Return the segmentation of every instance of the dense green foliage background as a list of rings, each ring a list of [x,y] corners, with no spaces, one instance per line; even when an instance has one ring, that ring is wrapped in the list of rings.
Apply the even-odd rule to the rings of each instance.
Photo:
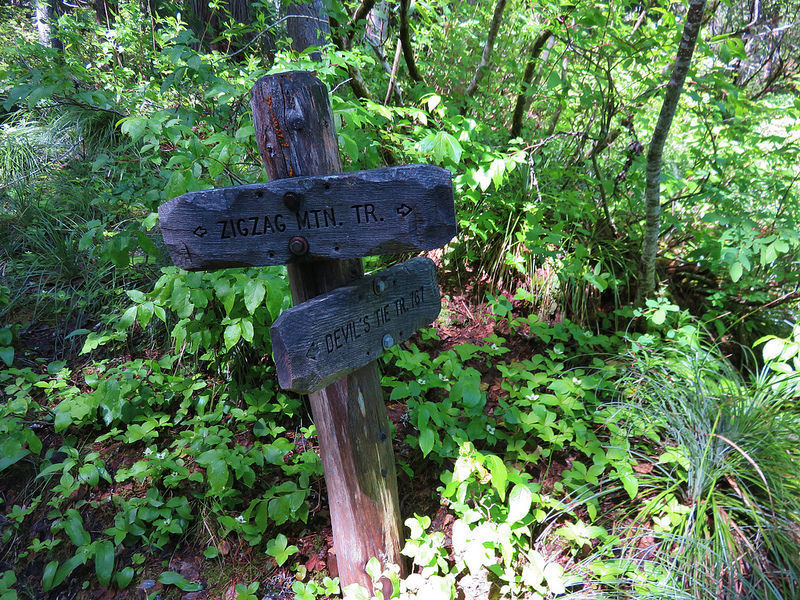
[[[93,6],[52,4],[60,14],[41,43],[31,22],[35,4],[0,5],[0,248],[0,599],[75,597],[223,597],[231,585],[234,598],[291,597],[307,600],[340,593],[324,553],[329,522],[314,429],[301,398],[277,390],[267,333],[270,323],[289,302],[285,272],[275,267],[187,273],[170,266],[158,233],[156,206],[187,191],[263,180],[249,108],[249,90],[260,75],[292,69],[313,70],[329,87],[346,170],[428,161],[453,171],[460,233],[438,256],[446,303],[436,328],[461,343],[454,344],[431,329],[381,359],[394,433],[413,574],[401,581],[391,572],[397,597],[465,597],[797,598],[800,564],[798,465],[800,330],[797,325],[800,176],[797,3],[710,4],[667,145],[661,183],[663,212],[656,295],[634,306],[644,226],[644,162],[685,17],[685,6],[671,3],[443,2],[326,3],[332,44],[298,53],[291,49],[282,7],[265,0],[247,4],[120,1]],[[417,75],[398,52],[405,9]],[[203,570],[189,571],[178,557],[204,557]],[[492,20],[500,23],[492,49],[485,46]],[[395,257],[368,258],[368,268],[381,268]]]

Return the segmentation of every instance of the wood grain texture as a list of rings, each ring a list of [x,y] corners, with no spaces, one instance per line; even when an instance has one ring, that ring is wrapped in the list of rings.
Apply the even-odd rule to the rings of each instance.
[[[374,362],[309,395],[327,488],[339,577],[343,587],[357,582],[370,589],[371,581],[364,568],[368,559],[375,556],[384,564],[395,563],[405,572],[401,549],[402,535],[394,458],[378,368]],[[341,169],[332,114],[325,86],[308,72],[291,72],[261,77],[253,88],[251,102],[258,145],[268,176],[273,180],[296,176],[338,173]],[[351,282],[364,274],[360,259],[322,259],[287,264],[294,305]],[[384,596],[389,598],[390,586],[385,581]]]
[[[430,259],[418,257],[371,276],[360,279],[353,285],[337,289],[283,312],[273,324],[270,332],[280,387],[303,393],[312,392],[378,358],[385,348],[408,339],[414,332],[435,320],[442,308],[436,277],[436,266]]]
[[[159,220],[163,237],[175,265],[188,270],[210,270],[227,267],[275,265],[312,258],[359,258],[373,255],[430,250],[444,246],[457,233],[450,171],[435,166],[418,164],[323,176],[309,176],[248,185],[191,192],[175,198],[159,207]],[[299,235],[307,241],[308,252],[300,257],[290,251],[290,241]]]

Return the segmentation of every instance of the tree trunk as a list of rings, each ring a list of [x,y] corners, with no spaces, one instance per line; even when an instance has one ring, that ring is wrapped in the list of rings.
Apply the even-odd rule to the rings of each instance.
[[[660,180],[664,145],[676,111],[679,99],[690,65],[702,21],[706,0],[690,0],[682,37],[657,123],[654,129],[646,160],[646,188],[645,192],[646,214],[646,226],[640,263],[639,282],[636,298],[636,305],[640,305],[653,294],[655,287],[655,262],[660,229],[661,204],[660,197]]]
[[[312,45],[320,47],[325,45],[330,31],[329,21],[323,0],[313,0],[309,2],[289,4],[286,10],[288,35],[292,40],[291,48],[299,53]],[[316,61],[321,60],[321,52],[314,52],[309,56]]]
[[[535,72],[538,59],[546,43],[551,37],[552,33],[549,29],[545,29],[538,36],[531,50],[530,57],[523,75],[522,88],[517,98],[514,111],[512,118],[512,125],[510,131],[510,138],[513,139],[519,136],[521,132],[523,123],[523,118],[529,104],[530,98],[530,84],[533,78]]]
[[[35,21],[39,43],[44,46],[50,46],[50,22],[48,16],[48,0],[35,0]]]
[[[53,25],[61,12],[60,8],[59,0],[35,0],[35,21],[39,43],[45,46],[57,49],[63,51],[64,47],[63,42],[58,38]]]
[[[506,0],[498,0],[494,10],[494,12],[487,39],[484,46],[480,62],[472,79],[468,85],[465,94],[465,99],[471,99],[477,91],[478,86],[484,75],[489,63],[493,49],[494,44],[502,20],[502,16],[506,5]],[[466,113],[466,103],[462,109],[462,114]]]
[[[413,81],[422,81],[422,78],[417,68],[411,43],[408,16],[410,4],[410,0],[401,0],[400,5],[400,36],[404,57],[410,76]]]

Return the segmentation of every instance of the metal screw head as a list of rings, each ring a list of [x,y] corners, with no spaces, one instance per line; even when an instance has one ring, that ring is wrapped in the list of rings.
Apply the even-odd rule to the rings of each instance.
[[[295,212],[299,209],[302,198],[300,195],[295,192],[289,191],[284,194],[283,199],[284,204],[288,210]]]
[[[382,341],[383,348],[386,349],[394,345],[394,341],[391,335],[387,334],[383,336]]]
[[[296,236],[290,239],[289,245],[289,249],[292,254],[296,256],[302,256],[307,253],[309,248],[308,243],[306,239],[300,236]]]
[[[375,279],[373,283],[373,287],[375,294],[381,295],[386,289],[386,282],[382,279]]]

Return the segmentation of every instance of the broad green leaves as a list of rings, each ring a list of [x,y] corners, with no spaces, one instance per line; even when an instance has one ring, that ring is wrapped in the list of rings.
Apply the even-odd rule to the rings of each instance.
[[[436,163],[444,165],[453,165],[459,163],[463,152],[463,148],[455,137],[444,131],[438,131],[428,135],[417,144],[417,149],[422,155],[430,157]]]

